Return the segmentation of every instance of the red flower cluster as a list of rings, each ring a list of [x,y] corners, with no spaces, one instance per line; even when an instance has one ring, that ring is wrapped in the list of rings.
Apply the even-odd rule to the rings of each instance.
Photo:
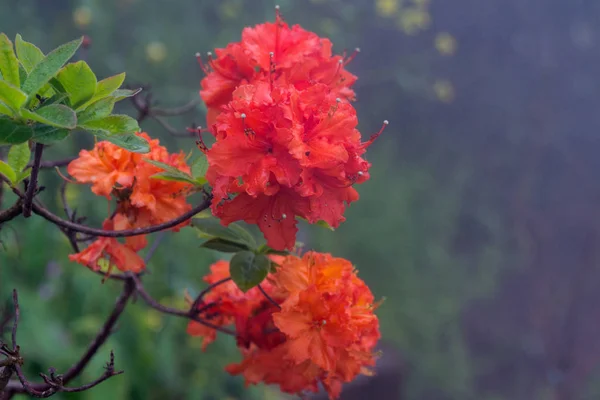
[[[216,59],[209,55],[208,68],[202,62],[198,54],[198,59],[207,76],[202,81],[200,94],[208,108],[208,121],[211,126],[222,107],[231,101],[233,92],[238,86],[259,81],[285,85],[290,84],[301,90],[311,86],[316,83],[323,83],[333,92],[334,96],[349,101],[355,99],[355,94],[351,87],[356,81],[356,76],[348,72],[344,67],[355,57],[358,49],[349,57],[332,54],[332,44],[329,39],[323,38],[296,25],[291,27],[284,22],[278,11],[275,23],[266,23],[258,25],[253,28],[248,27],[243,30],[241,42],[232,43],[223,49],[216,49]]]
[[[189,174],[184,154],[169,154],[165,147],[159,145],[159,140],[150,138],[145,132],[137,134],[149,142],[151,151],[147,154],[133,153],[106,141],[98,142],[91,151],[82,150],[77,158],[68,165],[68,173],[81,183],[90,183],[95,194],[110,199],[114,197],[117,201],[117,209],[113,216],[104,221],[103,229],[112,230],[124,230],[145,227],[169,221],[190,210],[191,206],[186,202],[185,197],[191,185],[184,183],[150,178],[163,170],[144,160],[160,161]],[[147,245],[145,235],[126,238],[124,245],[116,239],[103,237],[96,240],[82,252],[69,256],[70,259],[95,270],[100,268],[99,260],[104,259],[110,260],[110,267],[114,266],[123,271],[139,272],[145,267],[145,263],[137,253]],[[186,223],[172,228],[176,231]]]
[[[370,374],[369,368],[375,363],[374,347],[380,336],[378,320],[374,313],[376,307],[372,293],[363,281],[357,277],[356,272],[349,261],[326,254],[308,252],[302,257],[293,256],[277,257],[279,268],[258,287],[243,294],[230,280],[214,288],[197,307],[200,316],[219,326],[235,324],[238,344],[243,356],[242,362],[227,367],[228,372],[235,375],[242,374],[248,384],[265,383],[279,385],[282,391],[290,393],[300,393],[304,391],[317,391],[319,381],[323,384],[332,399],[339,397],[343,383],[351,381],[359,374]],[[190,322],[187,333],[204,337],[203,348],[215,339],[216,331],[196,322]],[[228,262],[220,261],[211,267],[211,273],[204,279],[209,283],[219,282],[228,276]]]
[[[240,220],[259,225],[270,246],[276,249],[292,249],[295,244],[297,216],[313,223],[323,220],[335,228],[344,220],[345,206],[358,199],[358,193],[351,185],[367,181],[370,164],[362,158],[367,148],[381,131],[364,144],[357,128],[356,110],[347,102],[355,96],[350,86],[357,79],[344,68],[350,59],[331,55],[331,42],[297,26],[289,27],[278,14],[277,22],[244,29],[241,43],[235,43],[217,51],[217,59],[208,61],[212,69],[202,81],[201,95],[209,109],[209,121],[216,142],[210,150],[206,149],[209,166],[207,178],[213,189],[212,211],[224,225]]]

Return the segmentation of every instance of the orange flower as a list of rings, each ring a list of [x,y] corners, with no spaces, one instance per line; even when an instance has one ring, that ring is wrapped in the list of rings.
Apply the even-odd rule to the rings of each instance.
[[[243,356],[242,362],[228,366],[227,371],[234,375],[243,374],[247,384],[267,383],[279,385],[282,391],[292,393],[317,390],[319,381],[323,384],[332,399],[339,397],[343,383],[351,381],[359,374],[368,374],[375,361],[373,350],[380,336],[378,320],[374,313],[373,295],[347,260],[316,252],[309,252],[300,258],[296,256],[277,257],[279,267],[261,285],[270,298],[281,306],[277,307],[255,288],[244,294],[235,287],[226,287],[232,281],[217,287],[206,296],[219,301],[210,309],[214,316],[211,322],[217,319],[225,324],[236,324],[237,342]],[[211,266],[211,274],[204,280],[214,283],[228,276],[228,262],[221,261]],[[188,333],[204,336],[203,347],[216,336],[214,331],[198,327],[198,323],[192,322],[188,328]]]
[[[78,158],[69,163],[67,169],[68,173],[72,176],[80,183],[92,183],[92,191],[97,195],[109,198],[116,184],[118,184],[122,187],[130,187],[133,183],[135,174],[134,167],[141,157],[140,154],[130,152],[111,143],[103,141],[96,144],[92,150],[81,150]]]
[[[229,262],[221,260],[215,263],[210,267],[211,273],[204,277],[204,281],[211,285],[216,285],[207,293],[199,304],[197,309],[200,317],[208,319],[215,326],[226,326],[235,324],[238,329],[238,343],[248,343],[259,337],[264,340],[265,346],[277,340],[270,335],[264,335],[264,330],[268,328],[274,328],[270,315],[274,311],[258,288],[254,288],[245,293],[240,290],[233,281],[219,282],[230,277],[229,270]],[[187,330],[190,335],[203,337],[202,348],[204,351],[207,346],[215,340],[216,336],[215,330],[198,322],[190,321]],[[267,290],[271,290],[272,286],[269,282],[264,282],[261,286]],[[260,321],[261,326],[265,329],[257,328],[256,323]],[[247,321],[251,319],[252,323]]]
[[[216,58],[209,57],[208,65],[210,70],[200,63],[207,76],[202,79],[200,95],[208,107],[208,124],[212,125],[221,108],[229,102],[236,87],[248,83],[255,83],[259,81],[280,83],[285,85],[290,84],[303,89],[315,83],[324,83],[334,92],[334,96],[346,101],[353,100],[355,95],[351,87],[357,78],[346,70],[345,66],[354,58],[355,54],[349,57],[332,55],[332,45],[330,41],[304,29],[297,25],[291,26],[284,22],[278,12],[275,23],[266,23],[243,29],[241,42],[229,44],[226,48],[215,50]]]
[[[131,271],[135,273],[142,271],[145,266],[143,259],[136,253],[139,249],[135,247],[132,248],[129,244],[122,244],[115,238],[101,237],[96,240],[84,250],[78,253],[69,256],[69,260],[82,264],[97,272],[101,267],[99,263],[100,259],[105,259],[109,261],[111,267],[115,266],[122,271]],[[109,219],[103,223],[103,229],[108,230],[114,229],[113,221]]]
[[[98,142],[91,151],[81,150],[80,157],[69,163],[68,172],[80,183],[92,183],[92,192],[110,198],[111,194],[117,199],[117,208],[111,220],[104,224],[116,230],[125,230],[146,227],[162,223],[174,219],[191,209],[185,198],[191,185],[179,182],[155,179],[151,177],[162,170],[144,160],[153,160],[167,164],[189,174],[190,169],[185,162],[184,153],[169,154],[166,148],[160,145],[158,139],[151,139],[144,131],[136,134],[145,139],[150,144],[150,153],[142,155],[125,150],[109,142]],[[132,270],[138,271],[144,268],[144,262],[135,254],[147,245],[145,235],[125,238],[125,245],[120,244],[116,239],[100,238],[81,253],[71,256],[73,260],[97,269],[97,261],[104,253],[109,254],[113,263],[121,270]],[[176,231],[190,222],[187,221],[171,229]]]
[[[355,109],[349,104],[340,102],[326,85],[316,84],[301,91],[292,86],[271,86],[264,81],[249,85],[242,85],[234,91],[233,100],[223,108],[214,125],[215,144],[207,152],[209,167],[207,178],[213,189],[213,213],[226,225],[237,220],[258,224],[270,247],[280,250],[294,248],[296,232],[296,215],[312,223],[323,220],[335,228],[344,220],[345,206],[358,199],[358,194],[352,185],[367,180],[370,164],[361,158],[371,141],[362,144],[360,133],[356,129],[357,121]]]

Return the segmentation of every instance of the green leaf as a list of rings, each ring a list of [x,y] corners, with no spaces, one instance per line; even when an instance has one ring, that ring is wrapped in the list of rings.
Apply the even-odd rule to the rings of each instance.
[[[165,180],[175,180],[188,183],[195,185],[196,183],[192,177],[192,176],[174,167],[164,163],[158,161],[147,159],[142,160],[151,164],[164,170],[164,173],[156,174],[152,177]]]
[[[101,119],[110,115],[114,107],[115,102],[115,98],[110,96],[99,100],[91,104],[77,114],[79,124],[84,123],[88,121],[94,120]]]
[[[111,135],[137,132],[140,129],[137,121],[133,118],[126,115],[111,115],[100,119],[87,121],[79,126],[84,129],[98,131],[104,131],[106,134]]]
[[[191,165],[191,172],[194,179],[203,178],[204,178],[208,169],[208,162],[206,156],[202,155],[195,159],[193,163]]]
[[[28,75],[26,71],[22,65],[20,63],[19,66],[19,73],[20,81],[23,82],[25,81]]]
[[[25,102],[28,96],[24,93],[17,87],[9,83],[10,82],[0,80],[0,100],[9,107],[17,114],[18,111]]]
[[[182,176],[172,174],[167,172],[162,172],[164,173],[159,173],[151,176],[151,178],[156,179],[168,181],[173,181],[191,184],[196,186],[196,182],[186,177],[180,177]]]
[[[21,64],[24,68],[27,73],[28,73],[45,57],[42,51],[38,47],[33,44],[23,40],[20,34],[16,35],[15,45],[17,56]]]
[[[80,61],[66,65],[61,69],[56,78],[64,90],[69,95],[71,107],[76,108],[93,98],[96,90],[97,79],[94,73],[85,61]]]
[[[111,95],[121,86],[125,79],[127,73],[123,73],[106,78],[98,82],[97,85],[94,97],[96,99],[100,99]]]
[[[313,224],[314,225],[324,228],[325,228],[331,231],[335,231],[335,228],[334,228],[326,222],[322,220],[319,220],[319,221]],[[304,221],[310,224],[310,222],[304,218],[300,217],[298,217],[299,219]]]
[[[67,106],[60,104],[50,104],[52,105],[45,106],[38,109],[33,112],[25,109],[21,110],[22,116],[29,119],[45,124],[59,128],[74,129],[77,125],[77,118],[75,112]]]
[[[95,93],[92,99],[91,99],[79,107],[78,111],[82,110],[86,108],[91,104],[114,94],[114,93],[122,84],[126,76],[125,72],[120,74],[109,77],[97,82]],[[121,100],[113,96],[115,98],[114,102]]]
[[[221,224],[219,220],[211,217],[205,218],[202,217],[192,218],[192,226],[197,229],[202,237],[211,239],[212,238],[219,238],[247,246],[250,250],[256,248],[256,243],[252,235],[241,226],[235,223],[231,223],[226,227]]]
[[[17,180],[17,177],[15,171],[6,163],[1,160],[0,161],[0,174],[4,175],[7,179],[8,178],[11,183],[15,184]]]
[[[32,139],[36,142],[47,145],[50,145],[61,141],[65,139],[69,134],[69,130],[62,128],[58,128],[53,126],[49,126],[44,124],[36,124],[33,128],[34,133]]]
[[[246,245],[219,238],[214,238],[206,241],[200,247],[218,251],[226,253],[236,253],[243,250],[250,250]]]
[[[112,94],[116,99],[117,102],[129,97],[132,97],[136,95],[142,91],[141,87],[138,89],[133,90],[125,89],[120,89],[113,92]]]
[[[9,38],[4,33],[0,33],[0,71],[2,74],[4,80],[18,88],[20,87],[19,64],[16,56],[14,52],[13,45]]]
[[[33,130],[30,126],[17,123],[10,119],[6,118],[0,118],[0,144],[17,144],[22,143],[27,141],[31,138],[33,134]]]
[[[8,155],[7,160],[8,164],[15,172],[19,173],[23,171],[27,165],[29,161],[31,153],[30,151],[29,144],[26,142],[20,144],[11,146]]]
[[[32,68],[27,79],[22,86],[23,91],[27,93],[29,99],[32,99],[35,95],[49,80],[55,76],[62,67],[75,53],[80,46],[83,38],[78,39],[60,46],[51,52],[41,61]]]
[[[31,174],[31,168],[27,168],[27,169],[18,173],[17,174],[15,183],[18,183],[29,177]]]
[[[108,141],[120,147],[132,152],[141,153],[148,153],[150,149],[149,143],[145,139],[134,134],[107,134],[106,131],[97,131],[91,130],[89,131],[100,139]]]
[[[250,251],[241,251],[234,255],[230,262],[230,275],[233,281],[235,282],[239,289],[245,292],[261,283],[265,279],[269,272],[270,268],[270,261],[264,254],[256,254]]]
[[[264,244],[258,249],[258,253],[266,254],[270,254],[281,255],[286,256],[290,254],[288,251],[282,250],[276,250],[272,248],[265,244]]]
[[[6,105],[2,102],[0,102],[0,114],[8,115],[9,116],[13,116],[14,114],[14,112]]]

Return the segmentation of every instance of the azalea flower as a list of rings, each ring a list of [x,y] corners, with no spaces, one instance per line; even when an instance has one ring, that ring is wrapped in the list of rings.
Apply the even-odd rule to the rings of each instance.
[[[77,158],[68,165],[67,170],[76,181],[82,183],[91,183],[93,192],[98,195],[117,199],[117,207],[111,219],[104,222],[114,230],[125,230],[146,227],[166,222],[178,217],[191,209],[185,198],[192,185],[180,182],[155,179],[151,177],[163,170],[146,161],[150,160],[162,162],[189,174],[190,169],[185,160],[185,155],[181,152],[177,154],[169,154],[166,148],[160,145],[159,140],[150,138],[146,132],[136,133],[150,144],[150,152],[146,154],[133,153],[106,141],[97,142],[92,150],[82,150]],[[105,256],[121,270],[138,272],[144,268],[144,262],[136,253],[145,247],[147,242],[144,235],[125,238],[125,246],[115,239],[99,238],[83,251],[69,257],[73,260],[94,269],[98,269],[98,261]],[[175,232],[190,222],[186,221],[172,228]],[[117,258],[116,253],[122,255]]]
[[[231,101],[233,93],[238,86],[259,81],[293,85],[300,89],[304,89],[318,82],[327,85],[337,97],[345,101],[351,101],[356,97],[351,87],[356,81],[356,76],[348,72],[345,67],[355,56],[356,52],[349,56],[332,54],[332,44],[330,40],[305,30],[298,25],[289,26],[277,11],[276,21],[245,28],[242,33],[241,42],[232,43],[224,48],[215,50],[215,59],[210,54],[207,67],[197,55],[206,76],[202,79],[200,95],[208,107],[208,124],[213,125],[222,107]]]
[[[362,143],[357,126],[356,110],[349,104],[340,101],[326,84],[315,84],[304,90],[299,90],[292,85],[271,87],[268,82],[260,82],[239,86],[233,93],[233,100],[223,108],[216,120],[213,131],[216,141],[207,152],[209,167],[206,177],[213,188],[212,212],[225,225],[240,219],[258,225],[271,247],[280,250],[293,248],[295,244],[297,216],[313,223],[323,220],[335,229],[343,220],[346,206],[360,198],[353,186],[368,180],[370,164],[361,157],[372,140]]]
[[[355,270],[349,261],[323,253],[309,252],[300,257],[293,255],[277,258],[277,271],[269,275],[261,285],[268,298],[256,287],[244,294],[230,281],[216,287],[208,293],[205,302],[200,308],[205,309],[213,304],[203,315],[212,314],[211,322],[220,326],[235,325],[237,342],[243,357],[240,362],[229,365],[225,370],[234,375],[243,375],[247,384],[267,383],[279,385],[282,391],[290,393],[317,392],[319,381],[323,384],[332,399],[339,397],[343,382],[349,382],[360,374],[370,374],[375,362],[374,348],[380,337],[378,320],[374,313],[376,306],[372,293],[367,286],[357,275]],[[189,322],[188,333],[204,338],[203,349],[216,338],[216,332],[196,322]],[[228,262],[220,261],[211,267],[211,272],[204,280],[212,284],[228,276]]]

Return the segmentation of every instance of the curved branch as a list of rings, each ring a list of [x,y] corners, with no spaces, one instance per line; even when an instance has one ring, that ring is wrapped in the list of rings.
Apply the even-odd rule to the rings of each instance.
[[[112,231],[89,227],[66,220],[62,219],[45,208],[35,203],[32,206],[33,212],[64,229],[67,229],[78,232],[91,235],[105,237],[127,237],[151,233],[169,229],[178,225],[186,221],[202,211],[206,210],[210,205],[211,197],[207,196],[203,202],[191,210],[174,219],[161,224],[151,226],[143,228],[139,228],[117,231]]]
[[[150,296],[145,290],[141,281],[134,275],[130,275],[131,280],[134,282],[137,292],[144,301],[152,308],[163,313],[181,317],[197,322],[203,325],[222,333],[234,336],[238,336],[235,331],[222,327],[216,325],[194,315],[193,310],[189,311],[185,311],[165,306],[161,304]]]
[[[21,199],[19,199],[14,205],[9,208],[5,210],[0,212],[0,225],[5,222],[9,221],[13,219],[22,213],[22,208],[23,210],[22,204],[23,204]]]

